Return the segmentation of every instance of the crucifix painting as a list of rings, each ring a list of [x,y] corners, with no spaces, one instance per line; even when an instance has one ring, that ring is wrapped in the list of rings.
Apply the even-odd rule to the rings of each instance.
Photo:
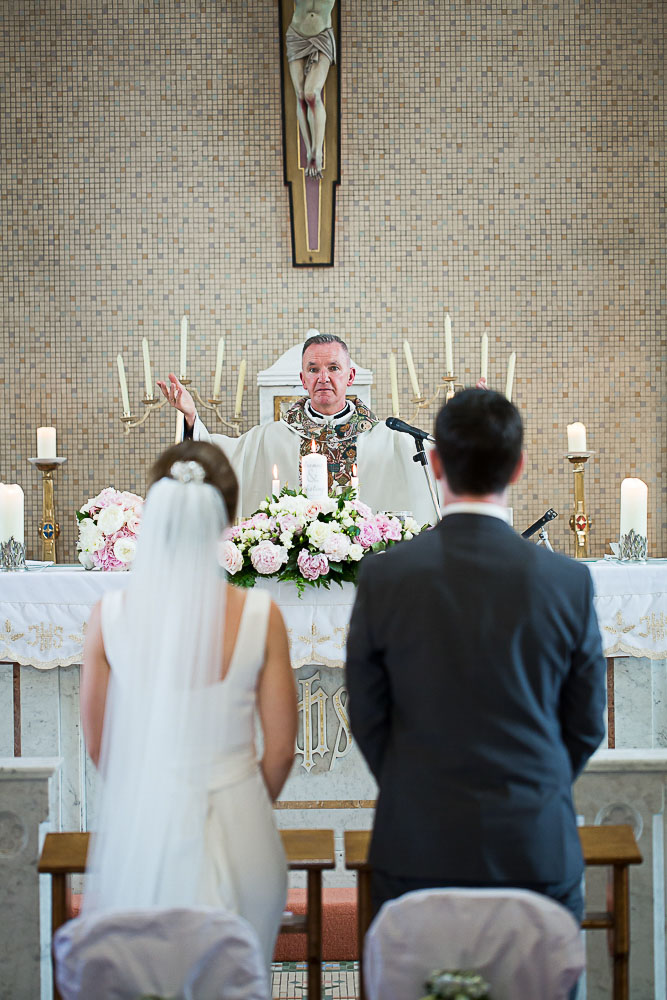
[[[329,266],[333,264],[334,240],[335,189],[339,179],[339,93],[338,58],[339,16],[334,0],[280,0],[280,16],[283,137],[285,183],[289,185],[293,258],[294,266]]]

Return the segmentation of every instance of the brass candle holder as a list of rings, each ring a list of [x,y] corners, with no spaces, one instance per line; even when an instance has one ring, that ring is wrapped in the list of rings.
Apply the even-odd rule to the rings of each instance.
[[[146,408],[141,418],[131,413],[123,413],[120,418],[124,425],[125,434],[129,436],[130,430],[141,425],[154,413],[158,411],[167,404],[167,399],[163,396],[159,397],[153,396],[145,396],[141,402]],[[231,421],[225,419],[220,409],[224,400],[220,398],[210,398],[207,403],[201,396],[196,387],[192,387],[189,391],[198,404],[208,410],[212,410],[221,422],[233,432],[233,436],[239,437],[241,430],[241,417],[235,415]],[[191,386],[191,380],[186,378],[179,378],[180,383],[185,387]]]
[[[429,398],[423,395],[413,397],[412,401],[415,407],[411,420],[413,424],[417,421],[420,410],[429,408],[436,402],[442,393],[444,393],[446,402],[453,398],[457,390],[462,390],[464,387],[463,383],[458,382],[456,377],[451,371],[441,377],[441,384],[437,386],[433,395]]]
[[[589,554],[588,542],[589,534],[592,524],[592,519],[586,514],[584,491],[584,472],[585,464],[590,456],[595,453],[591,451],[577,453],[569,453],[565,456],[572,466],[574,474],[574,510],[569,519],[569,525],[575,536],[575,558],[587,558]]]
[[[55,519],[54,489],[53,472],[67,461],[67,457],[56,457],[42,458],[28,458],[30,463],[40,470],[42,474],[43,492],[42,522],[38,529],[38,535],[42,541],[42,560],[56,562],[56,541],[60,533],[59,523]]]

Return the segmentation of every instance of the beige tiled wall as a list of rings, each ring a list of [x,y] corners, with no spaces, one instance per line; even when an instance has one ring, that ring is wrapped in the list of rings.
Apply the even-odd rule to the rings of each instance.
[[[244,428],[258,420],[255,374],[312,326],[347,337],[355,358],[375,371],[374,403],[380,417],[389,414],[388,357],[409,336],[422,384],[435,387],[444,368],[443,315],[448,309],[453,317],[456,368],[466,382],[477,379],[480,334],[490,334],[490,383],[502,389],[508,353],[518,351],[515,399],[525,416],[528,451],[527,477],[512,491],[516,525],[523,528],[552,504],[562,514],[551,532],[556,545],[568,551],[572,477],[564,457],[566,422],[583,419],[595,454],[587,469],[587,498],[594,520],[593,555],[618,533],[618,491],[624,475],[640,475],[649,484],[651,553],[666,555],[664,520],[665,422],[665,113],[664,68],[667,4],[637,0],[502,3],[376,0],[341,5],[342,182],[338,192],[335,267],[310,271],[292,268],[287,194],[283,185],[276,3],[271,0],[129,2],[6,0],[0,7],[1,42],[0,287],[2,421],[0,479],[20,482],[26,490],[30,555],[40,554],[35,538],[41,502],[40,478],[26,460],[35,453],[35,427],[54,423],[66,465],[56,477],[61,561],[75,559],[75,508],[106,484],[144,492],[146,465],[173,438],[174,418],[165,410],[127,437],[122,433],[115,355],[124,353],[134,410],[142,409],[141,337],[147,336],[158,373],[176,366],[180,315],[191,316],[190,370],[203,395],[210,394],[217,338],[228,337],[223,389],[232,395],[241,354],[247,355],[250,390],[244,399]],[[399,356],[403,416],[410,417],[407,373]]]

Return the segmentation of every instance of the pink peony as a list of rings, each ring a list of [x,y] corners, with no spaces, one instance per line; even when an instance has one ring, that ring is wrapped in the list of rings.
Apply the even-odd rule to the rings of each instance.
[[[322,546],[324,554],[333,562],[341,562],[347,558],[350,550],[351,544],[348,536],[340,532],[332,531]]]
[[[304,526],[302,520],[291,514],[283,514],[278,517],[278,522],[281,532],[288,531],[294,533],[302,531]]]
[[[314,518],[318,516],[318,514],[322,512],[323,508],[321,503],[317,501],[310,501],[307,505],[305,509],[305,515],[310,518]]]
[[[241,570],[243,563],[243,555],[233,541],[226,539],[221,543],[221,562],[224,568],[229,575],[234,575]]]
[[[329,563],[327,557],[322,554],[310,554],[307,550],[303,549],[299,554],[297,560],[297,564],[302,575],[305,579],[313,581],[319,577],[327,574],[329,570]]]
[[[105,571],[116,571],[126,569],[126,564],[122,563],[115,555],[114,550],[115,537],[109,537],[106,541],[105,547],[92,553],[92,557],[95,564]]]
[[[382,536],[379,528],[373,519],[365,519],[358,523],[360,532],[356,540],[365,548],[369,548],[374,544],[382,540]]]
[[[258,573],[265,575],[269,575],[278,571],[282,565],[286,558],[286,550],[281,546],[276,545],[268,539],[260,542],[250,550],[250,556],[252,564]]]
[[[401,523],[397,518],[393,518],[383,514],[378,514],[375,518],[376,523],[384,540],[400,541],[402,536]]]
[[[354,499],[349,501],[349,505],[360,514],[361,514],[363,518],[372,518],[372,511],[370,507],[361,501],[356,499]]]

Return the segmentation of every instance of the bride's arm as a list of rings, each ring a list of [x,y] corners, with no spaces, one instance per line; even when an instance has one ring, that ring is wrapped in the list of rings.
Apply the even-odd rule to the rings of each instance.
[[[287,634],[282,616],[276,605],[272,601],[267,634],[266,655],[258,686],[258,707],[263,732],[264,746],[261,768],[270,797],[275,801],[284,785],[294,760],[297,725],[297,706],[296,689],[291,666]]]
[[[80,686],[80,708],[85,741],[88,752],[95,765],[98,766],[101,747],[104,716],[110,669],[106,658],[102,636],[100,603],[93,608],[89,619],[84,647]]]

